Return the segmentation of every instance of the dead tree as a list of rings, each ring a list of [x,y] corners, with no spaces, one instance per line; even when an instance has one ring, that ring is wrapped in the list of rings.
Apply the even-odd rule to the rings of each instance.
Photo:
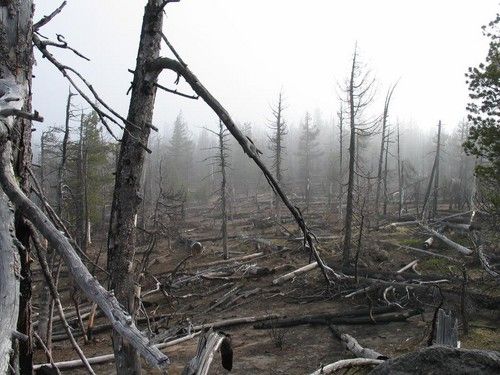
[[[441,137],[441,121],[439,121],[438,126],[438,132],[436,150],[436,165],[434,177],[433,201],[432,210],[432,217],[435,217],[437,213],[438,207],[439,185],[439,169],[440,171],[439,165],[440,159]]]
[[[339,126],[338,124],[339,130],[339,178],[338,176],[339,185],[338,204],[339,216],[343,216],[343,207],[344,185],[344,181],[343,174],[344,176],[343,163],[343,151],[344,147],[343,142],[344,133],[343,135],[344,119],[344,112],[342,102],[341,102],[339,111],[337,114],[339,121]]]
[[[118,159],[108,239],[108,270],[110,274],[110,287],[114,292],[118,300],[133,316],[136,308],[136,300],[141,296],[134,296],[135,285],[134,274],[134,268],[135,241],[136,235],[135,220],[141,200],[141,180],[146,151],[143,146],[147,145],[152,124],[155,97],[157,88],[157,77],[159,72],[153,72],[147,69],[147,65],[159,57],[161,41],[163,20],[163,7],[170,1],[154,0],[148,0],[145,8],[137,57],[131,91],[130,105]],[[113,343],[117,372],[121,374],[139,374],[141,370],[141,363],[137,352],[130,342],[124,341],[116,329],[113,333]]]
[[[337,278],[340,276],[324,263],[316,249],[312,233],[306,224],[300,211],[297,207],[293,205],[273,175],[260,158],[261,151],[255,145],[249,137],[244,135],[234,122],[226,110],[210,92],[206,89],[183,61],[165,36],[163,36],[166,43],[177,58],[175,59],[162,57],[150,62],[147,67],[152,74],[158,74],[163,70],[170,70],[183,77],[186,81],[196,93],[200,97],[207,103],[223,122],[228,130],[234,137],[248,156],[252,159],[262,172],[266,178],[273,191],[277,193],[292,215],[294,219],[304,234],[304,243],[308,245],[313,256],[318,263],[327,283],[330,284],[332,275]]]
[[[31,33],[33,14],[33,7],[32,0],[20,2],[0,1],[0,17],[2,21],[0,25],[1,42],[0,63],[0,142],[4,148],[6,143],[12,144],[14,152],[9,152],[9,163],[13,169],[20,187],[28,195],[30,191],[30,181],[28,170],[31,164],[31,99],[30,95],[33,57]],[[16,330],[10,324],[17,320],[17,330],[29,338],[25,340],[20,340],[17,352],[20,375],[32,373],[31,302],[31,272],[30,267],[31,259],[30,234],[26,219],[16,210],[15,219],[15,235],[19,244],[20,264],[15,265],[12,255],[3,254],[3,260],[9,261],[8,275],[2,276],[6,282],[5,286],[12,286],[16,292],[20,276],[20,299],[14,298],[8,299],[17,305],[5,307],[12,312],[19,311],[19,318],[8,317],[5,321],[8,325],[1,330]],[[2,230],[12,229],[9,224],[12,218],[12,211],[8,205],[8,201],[2,194]],[[0,367],[7,366],[4,348],[10,348],[11,334],[3,332],[0,343]],[[12,233],[6,232],[2,234],[2,253],[14,250]]]
[[[65,173],[66,171],[68,144],[70,132],[70,119],[72,115],[71,106],[71,98],[76,95],[69,90],[66,104],[65,115],[65,122],[64,133],[61,148],[61,159],[57,171],[57,190],[56,213],[61,217],[63,209],[63,194]],[[49,339],[50,333],[48,332],[50,316],[52,311],[51,307],[52,301],[50,291],[48,286],[44,284],[39,296],[39,322],[37,328],[38,335],[47,346],[50,351],[51,344]],[[43,187],[44,175],[43,176],[44,165],[44,135],[42,135],[42,142],[41,151],[42,155],[41,166],[41,177],[42,185]],[[47,253],[46,258],[50,267],[52,267],[52,258],[53,250],[51,247],[47,247]]]
[[[227,182],[227,170],[230,166],[228,161],[229,155],[229,143],[227,139],[228,135],[227,131],[224,127],[222,121],[219,120],[219,132],[214,132],[213,130],[205,129],[216,135],[218,139],[218,146],[215,147],[218,153],[207,159],[212,159],[212,164],[218,169],[213,169],[212,175],[218,173],[221,175],[221,183],[219,193],[219,202],[221,213],[221,233],[223,248],[223,253],[224,259],[228,259],[229,255],[227,243],[228,239],[227,228],[227,203],[228,199]]]
[[[352,236],[352,227],[354,204],[354,193],[356,161],[357,150],[356,147],[357,136],[366,134],[369,129],[373,127],[373,122],[366,122],[362,120],[363,110],[373,101],[373,93],[372,89],[374,80],[370,78],[370,72],[362,72],[362,68],[358,60],[357,46],[355,46],[353,55],[350,75],[343,89],[347,96],[346,102],[348,107],[350,131],[349,152],[349,164],[347,194],[346,209],[344,227],[343,254],[343,268],[349,268],[351,258]]]
[[[387,135],[385,153],[384,167],[383,176],[383,195],[384,199],[383,204],[383,213],[384,217],[387,213],[388,197],[388,185],[387,181],[388,175],[388,162],[389,150],[390,138],[392,134],[392,132],[388,132]]]
[[[438,128],[438,137],[437,141],[436,152],[430,176],[425,195],[421,212],[423,220],[428,212],[427,207],[430,197],[433,185],[434,181],[434,193],[436,205],[437,210],[437,189],[438,185],[435,183],[435,179],[437,172],[439,168],[439,159],[440,145],[441,125],[441,121],[439,121]],[[433,210],[429,212],[429,217],[434,210],[434,206]]]
[[[379,214],[379,205],[381,189],[382,181],[382,167],[385,150],[385,146],[387,142],[388,134],[387,130],[388,126],[389,107],[392,96],[395,88],[397,84],[392,85],[394,86],[389,87],[385,100],[383,113],[382,118],[381,139],[381,143],[379,157],[378,165],[377,182],[376,197],[375,204],[375,212],[378,217]]]
[[[283,114],[284,109],[283,96],[281,90],[278,97],[278,102],[276,106],[271,108],[273,119],[269,125],[271,133],[268,137],[269,141],[269,148],[272,153],[272,165],[275,171],[275,175],[277,182],[281,184],[283,179],[283,158],[285,150],[285,145],[284,138],[288,133],[286,122],[284,121]],[[275,194],[274,204],[276,219],[280,221],[278,200]]]
[[[320,154],[317,150],[318,143],[317,138],[319,134],[319,129],[316,124],[313,124],[312,118],[308,111],[306,112],[302,126],[302,132],[300,138],[300,143],[299,154],[301,158],[301,171],[303,179],[303,185],[306,210],[309,206],[311,197],[311,184],[312,172],[314,165],[314,159]]]
[[[398,218],[402,218],[401,217],[403,206],[403,173],[402,168],[403,170],[403,165],[401,161],[400,144],[400,135],[399,122],[397,125],[397,159],[398,181]]]

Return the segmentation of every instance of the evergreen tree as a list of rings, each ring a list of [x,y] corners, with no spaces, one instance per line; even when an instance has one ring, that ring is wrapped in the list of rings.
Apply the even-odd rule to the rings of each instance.
[[[482,159],[476,168],[476,173],[482,182],[483,192],[489,202],[495,207],[494,211],[498,214],[500,210],[500,195],[498,191],[500,184],[500,113],[499,109],[500,103],[500,32],[499,28],[500,20],[500,14],[497,14],[495,20],[491,21],[487,26],[483,26],[483,34],[490,39],[489,48],[485,63],[481,63],[478,67],[470,68],[466,75],[471,101],[467,106],[471,123],[468,139],[464,144],[465,151]]]
[[[175,190],[182,188],[188,191],[189,180],[192,164],[192,155],[194,148],[194,146],[189,133],[187,124],[183,118],[182,113],[179,113],[174,124],[173,132],[168,146],[169,166],[169,179],[171,187]]]

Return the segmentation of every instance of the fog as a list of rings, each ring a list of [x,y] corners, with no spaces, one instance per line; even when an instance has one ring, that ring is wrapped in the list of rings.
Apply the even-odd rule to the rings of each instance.
[[[287,105],[286,117],[289,123],[297,124],[306,110],[319,110],[325,118],[331,118],[338,108],[338,85],[347,75],[354,45],[357,40],[362,59],[377,78],[378,102],[382,100],[389,85],[400,79],[392,104],[392,115],[405,123],[427,128],[442,120],[446,127],[452,127],[465,116],[467,93],[464,74],[467,68],[480,62],[486,53],[487,39],[482,36],[480,26],[488,22],[496,10],[497,0],[467,1],[433,1],[405,2],[393,0],[373,1],[297,1],[185,0],[167,5],[164,31],[189,66],[230,112],[237,121],[263,125],[269,116],[269,105],[275,100],[279,90],[283,89]],[[134,67],[143,10],[144,1],[93,0],[73,1],[42,31],[49,37],[62,33],[70,44],[92,60],[86,62],[65,51],[54,51],[61,61],[78,68],[94,85],[103,98],[125,115],[129,104],[126,94],[132,77],[126,70]],[[62,124],[68,84],[54,67],[38,55],[34,84],[34,107],[42,113],[49,125]],[[198,127],[216,125],[217,119],[201,100],[194,101],[159,92],[155,113],[155,124],[162,128],[173,123],[180,110],[193,131]],[[36,4],[36,19],[51,12],[61,3],[57,0],[44,0]],[[164,74],[160,80],[166,86],[173,88],[174,77]],[[186,85],[180,85],[185,92],[191,92]]]

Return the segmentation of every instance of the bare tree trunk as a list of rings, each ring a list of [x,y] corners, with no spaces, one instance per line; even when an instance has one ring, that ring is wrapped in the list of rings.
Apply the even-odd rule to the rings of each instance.
[[[440,138],[441,126],[441,122],[439,122],[438,129],[438,135],[437,148],[435,157],[430,177],[428,185],[426,191],[422,208],[422,218],[425,218],[426,210],[429,200],[432,189],[433,183],[434,181],[434,194],[436,191],[436,187],[435,178],[439,163],[439,152]],[[435,194],[436,200],[436,207],[437,205],[437,198],[436,194]],[[433,209],[434,212],[434,206]]]
[[[148,0],[145,9],[132,88],[130,104],[127,119],[126,130],[123,135],[117,167],[116,179],[111,212],[110,225],[108,241],[108,268],[110,275],[110,287],[114,292],[119,302],[134,316],[136,306],[134,294],[135,287],[133,258],[134,260],[136,230],[134,224],[134,219],[141,201],[141,179],[146,151],[142,145],[147,145],[151,128],[156,90],[157,73],[152,73],[146,69],[146,64],[159,57],[163,19],[163,6],[165,2],[158,0]],[[141,373],[141,364],[137,351],[115,331],[113,331],[113,344],[116,360],[116,369],[119,374],[128,375]]]
[[[56,212],[61,218],[63,209],[63,187],[65,171],[67,159],[67,146],[69,138],[70,129],[69,124],[71,113],[71,98],[76,95],[69,90],[66,106],[65,119],[65,126],[63,140],[62,144],[61,161],[58,168],[57,195]],[[49,314],[51,309],[52,299],[49,287],[48,287],[45,282],[39,296],[39,316],[37,330],[40,339],[46,344],[49,351],[50,351],[50,346],[48,338],[50,336],[50,332],[48,332]],[[52,269],[53,249],[48,245],[46,258],[50,269],[51,267]],[[42,159],[41,166],[43,172],[44,161]],[[42,176],[41,182],[43,190],[43,174]],[[42,156],[44,152],[42,143]]]
[[[403,196],[402,175],[402,167],[400,151],[400,136],[399,123],[397,126],[397,158],[398,180],[398,218],[401,218],[402,209],[403,205]]]
[[[219,141],[220,161],[221,173],[222,177],[221,184],[221,204],[222,224],[221,228],[222,234],[223,249],[223,253],[224,259],[228,259],[229,255],[227,243],[227,221],[226,198],[227,194],[226,187],[226,158],[224,134],[224,129],[222,121],[220,119]]]
[[[340,146],[339,153],[339,185],[338,208],[340,218],[343,214],[343,190],[344,186],[343,181],[343,128],[343,120],[344,122],[342,103],[340,109],[338,113],[339,121],[339,148]]]
[[[343,268],[348,268],[350,264],[351,243],[352,229],[353,204],[354,190],[354,172],[355,166],[356,144],[355,110],[354,105],[354,78],[356,63],[357,52],[355,50],[353,58],[352,65],[348,95],[350,116],[349,115],[350,125],[349,161],[348,181],[347,194],[346,211],[344,229],[343,258]]]
[[[387,134],[387,122],[388,118],[389,108],[390,101],[396,85],[393,85],[388,91],[385,99],[383,115],[382,119],[381,142],[379,157],[378,167],[377,182],[376,196],[375,207],[375,212],[378,217],[379,211],[379,205],[381,189],[382,179],[382,168],[384,153],[385,152],[384,148],[386,143]]]
[[[434,178],[434,189],[433,196],[432,217],[436,216],[438,208],[439,183],[439,169],[441,138],[441,121],[439,121],[438,126],[438,132],[436,154],[436,164]]]
[[[7,374],[12,346],[12,332],[16,330],[19,310],[19,261],[18,250],[15,245],[14,229],[14,211],[10,204],[6,195],[0,191],[0,297],[2,302],[0,304],[0,374]]]
[[[11,110],[31,113],[31,83],[33,58],[32,47],[32,31],[33,5],[31,0],[19,2],[6,1],[0,2],[0,30],[2,47],[0,53],[0,71],[1,77],[0,110]],[[32,363],[33,351],[32,347],[31,306],[31,275],[30,236],[26,220],[16,210],[15,219],[15,233],[22,246],[19,246],[21,276],[18,325],[17,330],[21,333],[28,336],[28,340],[21,340],[19,344],[19,368],[21,374],[32,374]],[[12,156],[12,163],[19,185],[25,193],[30,194],[30,181],[28,171],[31,164],[31,121],[28,116],[11,116],[3,117],[0,126],[3,132],[7,131],[10,136],[8,141],[5,137],[0,138],[0,143],[11,141],[15,146]],[[12,261],[8,272],[17,273],[19,268],[12,268]],[[9,213],[4,213],[7,223],[9,222]],[[2,340],[10,340],[10,336],[2,336]],[[10,233],[4,233],[5,238],[10,238]],[[17,311],[17,305],[9,307]],[[12,301],[17,303],[17,298]],[[3,210],[7,209],[5,204]]]
[[[383,213],[384,217],[387,213],[388,195],[387,181],[388,173],[388,152],[389,148],[390,134],[388,133],[386,138],[385,159],[384,163],[383,182],[384,196],[383,209]]]

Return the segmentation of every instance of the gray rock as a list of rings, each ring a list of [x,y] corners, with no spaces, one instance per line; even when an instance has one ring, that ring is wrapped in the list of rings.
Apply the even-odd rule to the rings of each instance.
[[[475,350],[458,349],[449,347],[439,346],[435,346],[426,348],[391,359],[378,366],[369,373],[369,375],[407,375],[412,374],[439,375],[437,374],[454,375],[465,374],[470,375],[479,374],[492,375],[496,375],[500,374],[500,353],[495,351]]]

